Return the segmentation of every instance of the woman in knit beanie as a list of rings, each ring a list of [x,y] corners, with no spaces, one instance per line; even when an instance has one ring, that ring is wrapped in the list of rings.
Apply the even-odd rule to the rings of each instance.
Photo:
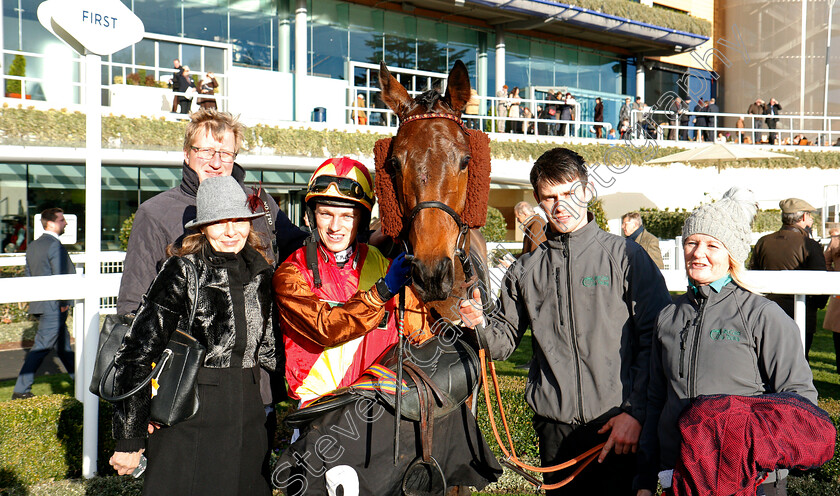
[[[746,288],[743,282],[743,264],[750,251],[751,222],[756,212],[756,205],[751,191],[732,187],[719,201],[697,207],[687,219],[683,228],[684,255],[689,285],[688,291],[659,313],[651,352],[647,415],[640,442],[643,462],[635,484],[639,496],[648,495],[656,489],[657,473],[664,488],[671,487],[673,470],[678,464],[682,439],[678,426],[679,414],[699,396],[720,394],[746,396],[757,396],[767,393],[793,392],[816,404],[817,396],[810,369],[805,357],[798,327],[776,304]],[[762,486],[767,495],[786,495],[786,470],[772,471]],[[726,474],[726,465],[721,461],[716,474],[706,473],[697,475],[700,481],[711,476],[730,477],[753,485],[751,495],[759,482],[750,478],[751,474],[734,473]],[[710,489],[696,494],[713,494],[716,489]],[[726,453],[717,453],[720,459],[725,461]]]

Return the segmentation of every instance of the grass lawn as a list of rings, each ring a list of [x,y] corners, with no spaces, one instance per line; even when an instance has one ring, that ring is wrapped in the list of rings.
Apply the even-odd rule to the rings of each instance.
[[[818,313],[818,329],[810,355],[810,363],[820,398],[819,405],[833,415],[840,415],[840,375],[836,370],[832,333],[821,328],[824,311]],[[496,363],[497,374],[502,378],[512,378],[521,382],[527,375],[527,368],[519,368],[530,361],[532,352],[531,345],[531,336],[529,331],[509,360]],[[37,376],[33,390],[36,395],[51,394],[73,394],[73,386],[67,374]],[[29,494],[59,494],[63,495],[92,494],[89,487],[84,493],[82,481],[75,482],[66,481],[46,484],[56,484],[53,490],[44,485],[30,488]],[[526,484],[522,484],[520,479],[504,484],[497,484],[498,490],[491,486],[492,492],[482,492],[473,494],[486,496],[501,494],[522,496],[534,494]],[[816,489],[808,489],[811,482],[808,478],[792,477],[790,494],[817,494]],[[13,389],[14,380],[0,382],[0,402],[9,400]],[[840,494],[840,482],[833,488],[819,487],[819,494]],[[103,484],[115,484],[119,478],[101,478]],[[514,421],[531,424],[530,411],[527,416]],[[495,441],[489,431],[484,434],[491,446],[495,445]],[[74,489],[64,488],[61,484],[70,484]],[[479,404],[479,410],[484,410],[484,404],[482,400]],[[501,487],[516,487],[505,492]],[[504,477],[519,479],[517,475]],[[282,438],[283,434],[278,432],[278,438]],[[27,493],[7,493],[16,495]],[[0,489],[0,495],[5,493]]]

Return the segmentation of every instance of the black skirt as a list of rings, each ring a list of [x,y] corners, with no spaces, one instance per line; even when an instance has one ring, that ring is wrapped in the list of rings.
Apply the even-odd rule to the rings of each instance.
[[[202,368],[198,374],[199,411],[195,416],[172,427],[158,429],[149,438],[146,454],[148,461],[142,495],[155,496],[170,495],[189,496],[270,495],[267,473],[268,463],[268,449],[265,428],[265,412],[260,397],[258,368],[246,369],[226,368],[222,369]]]

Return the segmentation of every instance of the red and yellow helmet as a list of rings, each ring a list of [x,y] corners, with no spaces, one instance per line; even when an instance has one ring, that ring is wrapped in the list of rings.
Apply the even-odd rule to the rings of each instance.
[[[362,163],[346,157],[328,159],[318,167],[309,180],[307,194],[305,198],[307,204],[313,199],[338,205],[360,205],[370,212],[375,202],[373,182],[367,169]]]

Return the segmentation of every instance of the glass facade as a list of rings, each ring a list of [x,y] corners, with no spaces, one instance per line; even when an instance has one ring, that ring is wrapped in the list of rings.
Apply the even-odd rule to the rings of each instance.
[[[25,251],[27,232],[30,242],[33,231],[32,224],[35,215],[50,207],[60,207],[67,213],[77,215],[77,243],[67,248],[71,250],[84,250],[85,202],[85,165],[25,164],[0,164],[0,228],[3,250],[8,252]],[[107,165],[102,167],[102,250],[119,250],[119,232],[123,222],[136,211],[140,203],[179,184],[181,180],[181,168],[159,167],[115,166]],[[297,197],[305,188],[309,177],[308,173],[261,171],[247,171],[245,180],[246,186],[261,183],[291,218],[299,217],[300,213],[296,203]]]

